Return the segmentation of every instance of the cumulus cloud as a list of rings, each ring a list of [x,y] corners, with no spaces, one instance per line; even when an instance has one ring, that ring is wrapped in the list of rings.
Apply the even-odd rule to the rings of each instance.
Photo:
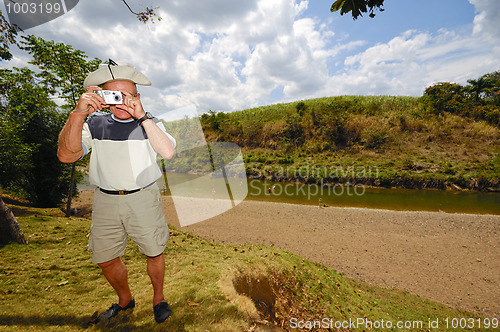
[[[498,44],[500,40],[500,1],[496,0],[469,0],[470,3],[474,5],[478,13],[474,19],[474,26],[473,31],[474,35],[480,38],[484,38]]]
[[[322,39],[330,37],[329,32],[317,31],[314,20],[306,18],[298,19],[307,7],[307,1],[296,2],[288,0],[263,0],[250,3],[245,11],[240,11],[238,15],[223,14],[221,21],[211,23],[210,16],[202,15],[197,19],[191,17],[187,22],[193,27],[205,26],[202,33],[197,30],[202,39],[196,52],[190,56],[177,59],[177,66],[183,74],[183,81],[178,87],[183,97],[191,100],[203,109],[215,109],[229,111],[258,105],[267,102],[274,91],[281,88],[285,97],[306,95],[320,88],[327,78],[326,58],[331,51],[325,49],[326,42]],[[165,99],[174,100],[177,98],[166,95]],[[224,10],[222,5],[218,11]]]
[[[463,83],[467,80],[498,69],[500,25],[500,0],[468,0],[475,6],[476,14],[470,28],[464,27],[461,31],[443,30],[428,32],[413,30],[397,33],[387,43],[375,43],[335,33],[331,20],[324,20],[308,12],[309,0],[255,0],[241,1],[227,0],[197,1],[193,0],[173,1],[142,0],[143,7],[138,7],[138,2],[131,2],[137,12],[160,4],[158,11],[163,20],[154,24],[142,24],[121,3],[114,0],[101,0],[98,5],[92,1],[82,1],[70,12],[48,23],[28,31],[46,39],[73,45],[93,58],[121,60],[132,62],[152,80],[154,86],[141,89],[143,101],[149,110],[158,112],[194,104],[203,112],[210,110],[232,111],[280,101],[288,101],[334,95],[359,94],[421,95],[426,86],[439,81],[454,81]],[[17,52],[8,66],[15,64],[19,66],[29,60],[25,53]]]

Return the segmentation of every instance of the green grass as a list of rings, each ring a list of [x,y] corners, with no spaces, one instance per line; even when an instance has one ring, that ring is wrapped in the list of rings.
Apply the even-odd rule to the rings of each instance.
[[[174,314],[161,326],[154,322],[151,299],[152,291],[146,271],[145,259],[130,241],[124,260],[129,270],[129,281],[136,300],[136,308],[132,314],[120,316],[108,325],[87,326],[90,316],[96,311],[103,311],[116,301],[116,296],[101,274],[100,269],[90,262],[90,255],[87,251],[87,237],[90,223],[88,219],[64,218],[56,209],[38,209],[14,206],[20,225],[29,241],[28,245],[8,244],[0,249],[0,329],[5,331],[30,330],[79,330],[87,328],[91,331],[105,329],[121,330],[184,331],[248,331],[258,324],[277,325],[290,329],[290,318],[309,321],[327,318],[341,321],[363,317],[373,321],[423,321],[425,327],[429,319],[460,318],[475,318],[473,314],[453,309],[400,290],[376,287],[360,281],[345,278],[339,273],[285,251],[261,245],[236,245],[211,242],[171,226],[171,236],[166,253],[166,270],[165,285],[166,295]],[[248,315],[249,307],[237,306],[227,291],[222,291],[218,284],[225,278],[229,278],[237,293],[250,296],[261,314],[256,318]]]

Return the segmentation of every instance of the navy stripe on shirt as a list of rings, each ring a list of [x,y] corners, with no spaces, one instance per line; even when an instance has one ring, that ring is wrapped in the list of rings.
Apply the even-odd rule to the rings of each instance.
[[[112,118],[112,114],[108,114],[89,118],[87,122],[93,139],[118,141],[135,140],[144,140],[148,138],[147,134],[142,126],[138,125],[136,121],[123,122],[117,121]],[[154,118],[153,121],[158,124],[158,119]]]

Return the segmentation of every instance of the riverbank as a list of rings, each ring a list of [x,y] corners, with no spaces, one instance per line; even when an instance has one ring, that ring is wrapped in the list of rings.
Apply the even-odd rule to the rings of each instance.
[[[389,288],[396,287],[445,304],[491,317],[500,317],[500,244],[498,240],[500,232],[500,216],[489,215],[453,214],[438,212],[396,211],[350,208],[321,208],[313,206],[251,201],[246,200],[233,209],[211,219],[183,228],[204,238],[225,243],[259,243],[284,249],[343,273],[346,277],[351,277]],[[89,216],[93,192],[85,191],[80,194],[75,206],[83,216]],[[178,226],[175,209],[170,197],[164,197],[164,209],[169,223]]]
[[[249,179],[256,179],[274,182],[313,184],[334,186],[335,185],[360,185],[377,188],[422,189],[456,191],[500,192],[500,182],[498,178],[498,171],[495,170],[496,164],[486,166],[494,171],[487,176],[480,175],[468,176],[444,169],[441,173],[439,166],[413,164],[405,166],[394,167],[395,161],[390,161],[386,164],[381,164],[377,167],[377,162],[365,156],[360,156],[361,159],[366,159],[365,164],[360,164],[349,159],[342,161],[342,166],[326,166],[313,160],[314,166],[307,165],[312,161],[303,160],[295,166],[284,166],[277,162],[263,163],[259,162],[247,162],[246,171]],[[475,166],[465,165],[460,167],[467,169]],[[266,155],[266,151],[261,153]],[[252,159],[246,158],[247,161]]]

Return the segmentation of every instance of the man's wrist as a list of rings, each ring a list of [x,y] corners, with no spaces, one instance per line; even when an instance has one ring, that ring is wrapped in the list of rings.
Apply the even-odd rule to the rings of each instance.
[[[145,116],[147,112],[142,112],[140,115],[134,116],[137,121],[144,117]]]
[[[146,112],[142,117],[138,118],[137,117],[137,121],[138,125],[142,125],[144,121],[149,120],[153,118],[152,114],[151,114],[148,112]]]
[[[81,119],[85,120],[86,119],[88,115],[87,112],[83,112],[72,110],[74,111],[70,112],[70,118],[74,118]]]
[[[81,110],[77,110],[77,108],[76,108],[70,113],[78,113],[88,115],[89,110],[93,107],[90,104],[87,109],[83,111]]]
[[[151,121],[153,120],[148,118],[143,121],[142,122],[140,125],[143,126],[145,126],[143,125],[151,120]]]

